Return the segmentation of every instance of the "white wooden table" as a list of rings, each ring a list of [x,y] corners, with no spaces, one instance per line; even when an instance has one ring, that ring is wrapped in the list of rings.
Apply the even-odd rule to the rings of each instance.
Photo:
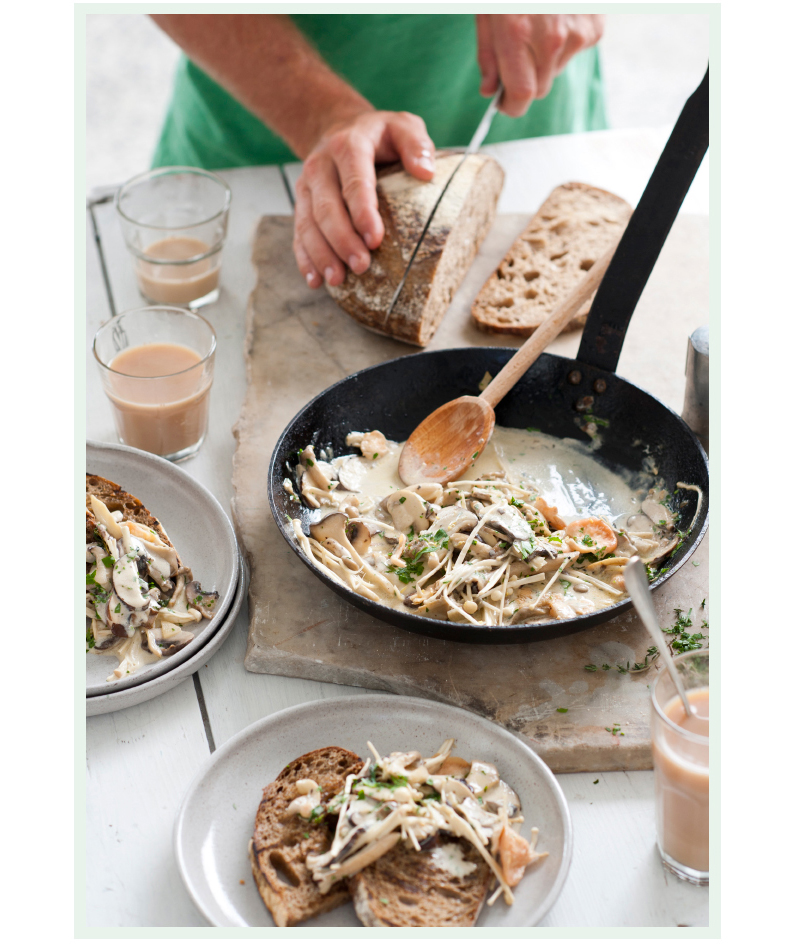
[[[87,720],[87,925],[91,928],[132,927],[204,927],[204,922],[181,884],[172,850],[172,825],[189,782],[213,750],[250,723],[286,707],[325,697],[357,697],[365,690],[291,678],[247,674],[243,667],[248,621],[245,604],[228,639],[208,665],[173,690],[143,705]],[[573,863],[567,885],[541,926],[570,928],[708,926],[708,890],[691,887],[664,873],[654,843],[653,772],[564,774],[558,777],[569,803],[575,831]],[[182,467],[210,489],[229,513],[231,494],[232,427],[241,409],[245,386],[242,346],[245,306],[255,278],[250,259],[251,236],[260,215],[291,213],[289,188],[298,175],[298,166],[235,169],[224,174],[234,193],[223,266],[223,287],[220,302],[204,310],[217,333],[216,378],[212,396],[209,432],[201,453]],[[669,132],[654,129],[569,135],[500,144],[486,148],[506,167],[506,182],[499,206],[501,212],[532,212],[556,184],[580,179],[615,191],[635,205]],[[140,306],[142,302],[110,203],[95,208],[116,310]],[[90,225],[88,229],[87,334],[89,343],[110,310]],[[87,432],[90,439],[117,442],[110,412],[89,354]],[[706,160],[681,212],[708,214],[708,177]]]

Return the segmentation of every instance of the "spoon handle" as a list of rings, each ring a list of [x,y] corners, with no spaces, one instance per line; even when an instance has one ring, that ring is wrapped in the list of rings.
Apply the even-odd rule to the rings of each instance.
[[[625,583],[638,614],[651,635],[668,670],[674,684],[681,698],[686,714],[690,717],[692,713],[683,684],[673,660],[672,655],[659,624],[651,598],[643,564],[637,556],[631,558],[624,571],[624,577]]]
[[[494,408],[517,382],[551,342],[556,338],[572,319],[579,309],[597,289],[619,244],[618,239],[592,266],[585,277],[540,326],[524,343],[514,356],[510,359],[479,396],[486,401]]]

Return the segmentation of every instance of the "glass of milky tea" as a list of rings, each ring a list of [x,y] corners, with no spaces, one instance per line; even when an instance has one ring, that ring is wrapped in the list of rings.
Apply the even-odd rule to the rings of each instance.
[[[221,255],[227,229],[231,192],[227,184],[214,174],[198,168],[176,166],[159,168],[136,176],[123,185],[116,194],[115,205],[125,241],[133,259],[139,289],[146,301],[156,304],[169,304],[198,308],[216,301],[219,295]]]
[[[708,650],[696,650],[677,656],[674,661],[684,685],[693,715],[688,716],[666,668],[662,668],[653,687],[651,702],[651,727],[656,799],[656,822],[658,847],[665,869],[682,879],[697,885],[708,885],[709,879],[709,656]]]
[[[154,306],[122,312],[105,323],[95,335],[93,348],[104,390],[111,403],[117,432],[121,443],[176,461],[189,458],[197,453],[204,440],[208,426],[209,396],[213,380],[216,337],[211,324],[197,312],[166,306]]]

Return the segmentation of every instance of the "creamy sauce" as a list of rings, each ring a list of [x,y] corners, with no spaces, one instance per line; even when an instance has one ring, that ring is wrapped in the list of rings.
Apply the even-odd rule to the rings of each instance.
[[[618,476],[594,457],[590,448],[571,440],[563,440],[540,433],[496,426],[488,447],[463,476],[465,480],[503,471],[519,483],[543,496],[549,504],[557,507],[559,515],[569,521],[590,515],[614,518],[624,513],[638,513],[641,493],[626,481],[626,472]],[[360,494],[373,500],[404,487],[397,472],[402,443],[397,448],[374,460],[367,461],[352,457],[367,468],[361,477]],[[335,465],[344,461],[342,457],[329,464]]]
[[[476,863],[467,861],[463,856],[463,849],[459,843],[449,842],[439,845],[430,851],[430,856],[433,864],[457,878],[462,878],[474,871],[477,867]]]
[[[679,541],[666,491],[647,488],[655,483],[644,474],[618,474],[599,462],[590,447],[537,432],[496,427],[488,447],[459,480],[443,487],[434,482],[404,487],[397,473],[402,444],[387,441],[380,432],[350,433],[347,442],[363,452],[334,458],[310,446],[302,452],[294,481],[283,482],[293,500],[315,508],[293,524],[298,543],[320,569],[367,598],[406,612],[480,626],[568,619],[611,606],[625,599],[622,569],[634,553],[650,564],[667,556]],[[301,522],[309,525],[309,535],[303,532]]]

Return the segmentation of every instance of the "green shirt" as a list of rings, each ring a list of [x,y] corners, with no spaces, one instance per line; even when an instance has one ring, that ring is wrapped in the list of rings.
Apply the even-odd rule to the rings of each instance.
[[[335,72],[343,77],[378,109],[406,111],[421,115],[437,148],[467,145],[488,103],[479,93],[480,76],[477,64],[475,20],[473,15],[435,14],[336,14],[332,15],[292,15],[292,20]],[[174,90],[152,166],[183,165],[217,168],[283,163],[297,159],[285,143],[192,62],[182,56],[176,72]],[[606,128],[602,84],[597,47],[576,55],[554,82],[550,95],[532,104],[524,117],[513,119],[497,113],[487,139],[487,143],[538,136]]]

